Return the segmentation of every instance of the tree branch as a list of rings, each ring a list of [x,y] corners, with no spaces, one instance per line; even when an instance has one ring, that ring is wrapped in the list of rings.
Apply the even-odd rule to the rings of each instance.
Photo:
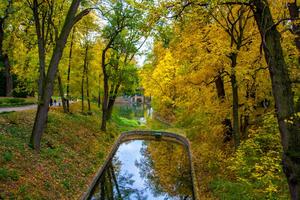
[[[92,9],[93,11],[93,8],[88,8],[82,11],[74,17],[73,22],[74,25],[79,21],[85,16],[89,14]]]

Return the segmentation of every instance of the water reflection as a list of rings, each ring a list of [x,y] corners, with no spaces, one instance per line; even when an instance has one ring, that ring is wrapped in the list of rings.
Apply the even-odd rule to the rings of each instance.
[[[186,148],[182,145],[177,143],[164,140],[157,141],[155,140],[133,140],[121,144],[112,159],[99,179],[89,198],[93,200],[153,200],[151,199],[166,200],[170,199],[179,200],[188,200],[193,199],[193,188],[188,156]]]
[[[146,124],[147,122],[147,118],[149,118],[151,119],[153,115],[153,110],[151,106],[143,105],[144,104],[136,105],[118,105],[118,104],[114,106],[113,110],[118,116],[130,119],[135,119],[139,121],[141,125],[142,124]]]

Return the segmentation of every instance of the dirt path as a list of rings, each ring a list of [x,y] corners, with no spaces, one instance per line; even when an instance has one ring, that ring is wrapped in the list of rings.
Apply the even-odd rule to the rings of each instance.
[[[28,105],[26,106],[14,107],[10,107],[0,108],[0,113],[5,112],[20,111],[29,110],[33,110],[37,108],[37,105]]]

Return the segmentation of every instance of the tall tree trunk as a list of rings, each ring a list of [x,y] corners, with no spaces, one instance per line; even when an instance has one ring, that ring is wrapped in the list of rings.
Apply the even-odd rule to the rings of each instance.
[[[225,92],[223,78],[222,80],[221,74],[218,74],[217,79],[216,77],[215,83],[217,91],[218,98],[221,100],[224,100],[225,96]]]
[[[232,90],[232,104],[233,122],[233,135],[235,147],[236,148],[239,146],[240,142],[239,122],[239,106],[238,101],[239,103],[238,92],[238,84],[236,78],[235,70],[237,63],[237,55],[236,53],[232,53],[230,56],[231,62],[231,73],[230,78]]]
[[[107,108],[108,106],[109,91],[108,78],[109,78],[106,69],[106,65],[107,67],[106,60],[106,53],[108,49],[109,49],[111,44],[113,40],[111,39],[107,46],[106,47],[102,52],[102,62],[101,64],[103,76],[103,81],[104,91],[102,105],[102,116],[101,129],[102,131],[106,131],[107,114],[108,110]]]
[[[67,94],[67,111],[70,112],[70,78],[71,70],[72,58],[73,50],[74,36],[75,32],[75,28],[74,26],[71,38],[71,41],[69,55],[69,62],[68,66],[67,81],[67,86],[66,90]]]
[[[88,64],[87,62],[86,69],[86,90],[87,94],[86,92],[87,97],[88,107],[88,112],[91,112],[90,96],[89,87],[89,83],[88,68]]]
[[[5,53],[3,48],[4,36],[4,25],[6,17],[2,18],[0,18],[0,71],[1,69],[1,64],[4,69],[5,85],[5,96],[12,96],[13,84],[13,82],[11,72],[11,67],[9,62],[9,58],[7,54],[8,53]]]
[[[292,29],[292,33],[296,36],[295,39],[295,43],[297,48],[300,54],[300,23],[294,22],[293,21]],[[295,2],[287,4],[289,9],[289,11],[291,18],[295,19],[299,18],[300,8],[298,5],[297,7],[297,1],[295,0]],[[298,58],[298,62],[300,65],[300,55]]]
[[[4,77],[2,78],[5,78],[5,73],[4,56],[3,48],[4,36],[4,19],[2,18],[0,18],[0,69],[1,75],[3,72]],[[3,81],[3,86],[0,87],[3,88],[3,95],[7,94],[6,93],[6,81]]]
[[[295,39],[295,43],[299,53],[298,60],[299,66],[300,64],[300,25],[299,21],[294,21],[292,27],[292,33],[296,36]],[[297,5],[297,1],[295,0],[296,1],[292,3],[288,3],[289,12],[291,17],[292,18],[294,19],[299,18],[300,10],[300,6]],[[298,97],[295,108],[297,112],[300,112],[300,97]]]
[[[84,11],[76,15],[76,13],[80,3],[80,0],[73,0],[68,11],[65,21],[58,39],[56,42],[55,46],[49,65],[47,75],[45,80],[45,84],[43,85],[43,89],[41,101],[38,105],[38,107],[31,136],[30,144],[36,151],[40,151],[40,144],[42,135],[47,121],[48,111],[48,106],[53,92],[54,80],[57,72],[58,66],[62,56],[63,50],[65,46],[68,36],[71,30],[75,23],[81,19],[81,18],[89,13],[89,11]]]
[[[222,122],[223,126],[224,124],[224,129],[223,142],[227,142],[232,140],[233,131],[231,123],[231,120],[227,118],[225,118]],[[223,102],[225,98],[226,95],[224,86],[224,82],[222,78],[220,73],[219,73],[215,81],[216,88],[217,90],[217,94],[220,101]]]
[[[6,91],[6,95],[7,97],[12,96],[13,86],[13,81],[11,71],[11,67],[9,63],[9,58],[7,54],[5,54],[4,57],[4,59],[5,73]]]
[[[100,108],[101,102],[101,76],[99,73],[99,77],[98,90],[98,103],[97,101],[98,105],[98,108]]]
[[[82,101],[82,114],[84,111],[84,83],[85,77],[87,73],[87,69],[88,55],[88,49],[89,49],[88,45],[86,45],[85,52],[84,64],[83,68],[82,77],[81,87]]]
[[[295,114],[291,82],[289,78],[287,66],[284,59],[281,43],[280,33],[278,31],[274,23],[272,15],[267,0],[253,0],[252,3],[253,4],[252,8],[257,25],[261,35],[265,58],[268,65],[272,84],[272,89],[275,103],[277,118],[281,135],[281,140],[283,148],[283,169],[288,181],[291,197],[294,200],[300,199],[300,132],[300,120]]]
[[[102,118],[101,129],[102,131],[106,131],[106,126],[108,110],[107,108],[108,106],[108,96],[109,98],[108,91],[109,90],[108,83],[108,75],[107,75],[105,70],[103,70],[103,75],[104,91],[102,105]]]
[[[57,75],[58,83],[59,90],[62,102],[64,113],[68,113],[67,104],[67,102],[64,96],[63,86],[60,73],[58,72],[60,71],[57,71]]]
[[[108,120],[111,119],[112,115],[113,107],[118,94],[118,89],[119,91],[120,84],[118,84],[113,88],[111,88],[113,92],[112,93],[109,98],[108,107],[108,111],[107,118]]]
[[[103,48],[102,55],[101,64],[103,75],[103,81],[104,91],[102,105],[102,116],[101,129],[102,131],[106,131],[107,114],[108,110],[107,108],[108,104],[109,92],[109,88],[108,81],[109,77],[106,70],[107,63],[106,62],[106,54],[109,49],[110,49],[112,44],[117,36],[122,30],[122,29],[117,30],[115,33],[110,39],[108,43],[104,49]]]
[[[32,12],[33,10],[33,15],[35,23],[35,28],[37,37],[38,45],[39,65],[39,70],[38,89],[38,101],[39,105],[43,100],[42,99],[45,79],[46,59],[46,49],[44,34],[42,30],[44,30],[44,24],[42,24],[40,23],[39,12],[39,4],[37,0],[34,0],[33,3]]]
[[[85,77],[84,73],[84,71],[82,75],[81,88],[81,111],[83,114],[84,110],[84,75]]]

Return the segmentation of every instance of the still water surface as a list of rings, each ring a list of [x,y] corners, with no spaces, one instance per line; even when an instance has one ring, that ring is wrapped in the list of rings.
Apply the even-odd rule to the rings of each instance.
[[[163,140],[132,140],[127,142],[121,143],[118,149],[102,174],[99,178],[88,199],[97,200],[122,200],[120,199],[133,200],[189,200],[193,199],[193,187],[187,148],[183,145],[177,142],[161,139]]]
[[[135,106],[131,105],[118,105],[118,104],[114,106],[113,111],[115,113],[119,116],[122,117],[129,119],[134,119],[140,122],[141,126],[142,125],[147,123],[147,119],[153,119],[153,110],[151,106],[147,106],[139,105]]]

